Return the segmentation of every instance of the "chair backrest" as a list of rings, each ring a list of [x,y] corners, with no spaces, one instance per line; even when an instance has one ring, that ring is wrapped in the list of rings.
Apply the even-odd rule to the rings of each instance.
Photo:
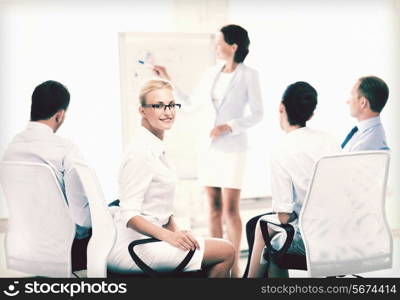
[[[103,278],[107,277],[107,259],[116,239],[116,231],[113,219],[108,207],[101,187],[94,170],[86,164],[82,162],[74,161],[74,167],[80,179],[89,203],[92,223],[92,235],[88,245],[87,256],[87,276],[92,277]]]
[[[9,216],[5,240],[6,260],[8,268],[30,274],[49,277],[72,277],[71,249],[75,234],[75,225],[69,213],[69,209],[59,183],[52,169],[47,164],[10,161],[1,161],[0,166],[0,182],[3,188],[9,211]]]
[[[385,214],[385,198],[390,158],[390,153],[386,151],[364,151],[322,157],[316,164],[305,201],[300,214],[299,224],[306,250],[308,273],[310,277],[331,276],[360,273],[389,268],[392,266],[392,238]]]

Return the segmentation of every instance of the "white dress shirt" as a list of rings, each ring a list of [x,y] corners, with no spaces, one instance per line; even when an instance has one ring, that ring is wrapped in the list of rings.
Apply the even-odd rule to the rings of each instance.
[[[232,79],[235,73],[235,70],[234,72],[228,73],[219,72],[215,81],[214,86],[212,90],[212,98],[216,107],[219,107],[226,93]]]
[[[356,151],[373,150],[389,150],[386,140],[386,135],[379,116],[371,118],[358,122],[357,126],[358,130],[352,137],[348,142],[343,149],[343,151],[348,152]]]
[[[277,148],[271,162],[271,181],[273,208],[274,212],[281,212],[290,213],[295,212],[299,215],[308,187],[316,161],[322,156],[337,153],[341,149],[337,140],[330,134],[305,127],[287,133]]]
[[[83,238],[88,236],[88,230],[91,226],[91,221],[89,205],[81,183],[73,167],[73,160],[82,160],[82,157],[77,147],[69,140],[54,134],[53,130],[48,126],[39,122],[29,122],[27,128],[19,134],[17,134],[8,146],[3,157],[3,161],[21,161],[47,164],[53,169],[63,191],[65,195],[71,212],[71,216],[76,225],[76,238]]]
[[[132,217],[139,215],[160,226],[164,225],[169,222],[169,218],[173,213],[173,203],[175,195],[175,187],[177,180],[175,171],[172,167],[166,160],[163,141],[154,135],[144,127],[140,127],[132,143],[124,155],[121,166],[119,178],[119,189],[120,209],[116,216],[117,220],[121,221],[125,226]]]

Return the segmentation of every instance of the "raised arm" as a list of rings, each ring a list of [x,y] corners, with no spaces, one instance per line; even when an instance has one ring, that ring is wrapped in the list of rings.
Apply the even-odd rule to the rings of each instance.
[[[153,68],[155,75],[160,77],[171,82],[174,86],[174,92],[176,96],[178,101],[184,103],[184,109],[188,111],[192,111],[197,109],[204,103],[204,99],[207,99],[207,95],[205,95],[208,80],[210,79],[208,71],[204,72],[200,78],[200,79],[196,86],[190,95],[181,90],[178,84],[174,80],[168,73],[166,68],[164,66],[156,65]]]

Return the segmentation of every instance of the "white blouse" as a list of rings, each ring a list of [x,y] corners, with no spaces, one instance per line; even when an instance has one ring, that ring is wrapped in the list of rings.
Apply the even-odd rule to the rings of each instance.
[[[235,73],[235,70],[234,72],[228,73],[219,72],[219,73],[215,81],[214,86],[212,90],[212,98],[216,107],[218,107],[226,93],[226,91]]]
[[[294,211],[299,215],[302,206],[305,198],[315,162],[321,157],[326,155],[339,153],[340,149],[339,144],[334,136],[328,133],[312,129],[307,127],[303,127],[292,131],[286,134],[274,150],[274,153],[271,160],[271,172],[272,204],[274,212],[283,212],[290,213]]]
[[[140,127],[131,144],[124,155],[120,169],[119,180],[119,188],[120,210],[115,216],[117,220],[122,222],[126,225],[132,217],[139,215],[145,218],[151,222],[161,226],[166,224],[173,213],[173,202],[175,195],[175,187],[177,180],[175,171],[166,159],[163,141],[154,135],[144,127]]]

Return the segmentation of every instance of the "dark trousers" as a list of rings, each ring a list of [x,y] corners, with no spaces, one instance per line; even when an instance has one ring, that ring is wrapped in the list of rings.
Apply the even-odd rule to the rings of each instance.
[[[89,235],[87,238],[81,239],[74,239],[71,251],[72,265],[72,270],[75,271],[82,270],[86,270],[87,268],[87,249],[88,243],[91,237],[91,230],[89,231]]]

